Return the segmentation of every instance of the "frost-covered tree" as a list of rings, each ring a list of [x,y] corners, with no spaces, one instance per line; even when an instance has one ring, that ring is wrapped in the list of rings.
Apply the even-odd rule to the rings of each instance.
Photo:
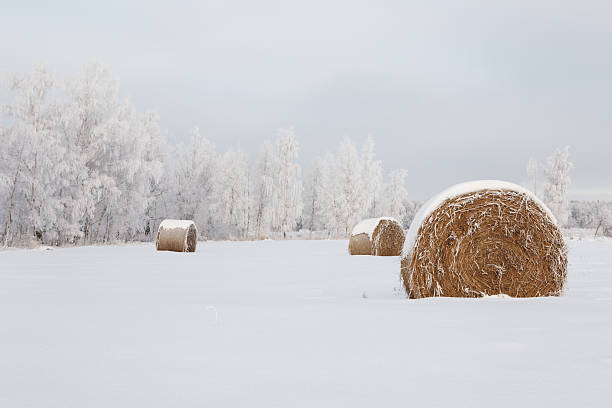
[[[316,230],[323,229],[323,221],[322,216],[323,202],[325,195],[324,189],[325,171],[324,158],[316,158],[311,168],[307,175],[305,183],[305,192],[304,215],[305,227],[310,231],[309,238],[312,238],[312,232]]]
[[[303,206],[302,195],[302,183],[299,177],[301,169],[297,161],[299,150],[299,145],[296,139],[294,129],[279,129],[276,144],[276,164],[275,196],[273,200],[273,208],[272,225],[274,229],[282,234],[284,239],[288,231],[294,230],[297,222],[302,213]]]
[[[175,216],[182,219],[190,219],[195,221],[201,236],[205,238],[214,234],[214,224],[213,215],[216,203],[216,181],[218,158],[215,151],[215,147],[206,136],[201,134],[197,127],[193,129],[190,143],[179,145],[176,151],[172,181],[169,189],[170,195],[169,200],[174,200],[175,204],[170,206],[174,209]]]
[[[356,223],[367,217],[379,216],[383,213],[382,192],[382,170],[381,161],[375,160],[374,143],[371,137],[367,139],[360,152],[349,138],[344,138],[335,154],[328,153],[316,160],[308,176],[305,221],[308,228],[326,229],[332,237],[347,237]]]
[[[571,201],[569,204],[569,214],[568,227],[574,228],[595,228],[598,222],[598,202],[588,201]]]
[[[384,198],[383,207],[385,216],[389,216],[401,221],[404,219],[407,213],[406,204],[408,201],[408,193],[405,187],[405,179],[408,173],[405,169],[399,169],[390,172],[388,179],[384,187]]]
[[[255,200],[255,238],[260,239],[268,236],[271,230],[272,206],[272,201],[275,197],[276,193],[275,188],[275,179],[277,174],[274,147],[271,142],[266,140],[263,145],[257,167],[257,182]]]
[[[574,200],[569,203],[569,218],[567,226],[573,228],[593,229],[595,236],[603,234],[608,236],[612,235],[612,203],[600,201],[578,201]]]
[[[124,210],[119,199],[121,192],[120,180],[125,177],[126,151],[122,148],[129,136],[131,117],[133,111],[127,102],[120,102],[118,95],[118,83],[107,68],[100,64],[91,64],[86,67],[81,75],[69,81],[67,85],[70,98],[65,107],[67,115],[69,138],[73,140],[74,147],[78,149],[78,167],[84,169],[87,178],[83,180],[83,200],[85,204],[83,214],[83,229],[85,240],[92,242],[102,241],[106,242],[120,238],[117,233],[120,227],[119,213]]]
[[[361,158],[355,146],[349,138],[345,138],[341,143],[335,155],[327,155],[324,159],[325,168],[324,187],[325,194],[322,198],[322,210],[325,225],[332,237],[347,237],[355,224],[365,217],[368,210],[366,206],[368,200],[362,173],[363,167]]]
[[[605,235],[612,236],[612,204],[608,203],[603,203],[598,201],[596,205],[595,217],[596,221],[596,227],[594,235],[597,236],[600,231]]]
[[[79,151],[79,166],[85,169],[86,179],[82,181],[83,189],[84,214],[83,229],[87,240],[94,241],[130,240],[144,233],[150,226],[144,215],[148,210],[153,193],[152,189],[160,178],[160,172],[163,167],[163,157],[160,153],[164,145],[155,115],[139,115],[128,101],[120,99],[118,95],[118,82],[103,64],[89,64],[79,77],[69,82],[70,101],[67,105],[69,128],[74,145]]]
[[[326,231],[331,236],[343,236],[343,233],[338,232],[340,223],[337,217],[341,214],[341,210],[337,193],[336,159],[334,154],[328,152],[321,156],[315,159],[314,164],[307,180],[307,192],[305,217],[307,226],[312,225],[312,229],[318,229]],[[314,201],[314,213],[313,210],[313,199]]]
[[[569,145],[564,148],[556,150],[552,156],[548,157],[546,166],[544,170],[547,180],[547,184],[545,188],[543,197],[545,202],[551,210],[559,222],[563,227],[567,224],[569,215],[567,198],[566,198],[568,187],[571,181],[569,175],[569,171],[573,168],[573,164],[568,160],[569,154]]]
[[[0,174],[0,198],[8,211],[0,216],[3,243],[18,243],[35,239],[40,242],[57,245],[118,240],[131,240],[142,236],[150,226],[150,213],[152,200],[162,175],[165,143],[159,130],[158,117],[153,114],[139,115],[130,103],[119,99],[117,82],[106,68],[98,63],[86,66],[83,74],[66,82],[60,87],[44,67],[36,67],[33,73],[9,76],[9,89],[13,97],[12,102],[2,109],[8,125],[2,131]]]
[[[369,137],[359,151],[349,138],[344,139],[335,153],[327,153],[317,160],[309,172],[304,194],[298,161],[299,146],[293,129],[279,130],[275,143],[265,141],[257,166],[251,171],[246,155],[231,149],[219,158],[211,141],[194,128],[190,142],[170,150],[166,144],[159,123],[159,116],[154,112],[139,113],[129,101],[120,97],[118,81],[103,64],[89,64],[79,75],[65,81],[56,81],[44,67],[37,67],[30,73],[9,76],[8,86],[10,102],[2,107],[0,123],[0,240],[3,245],[23,244],[32,241],[56,245],[150,239],[163,218],[190,218],[197,223],[200,237],[246,239],[251,237],[286,236],[288,232],[304,226],[311,230],[327,230],[330,236],[346,237],[354,225],[365,217],[392,214],[408,224],[416,207],[405,195],[402,173],[394,173],[383,197],[381,161],[375,159],[374,142]]]
[[[5,212],[3,237],[4,245],[13,242],[18,234],[17,240],[32,240],[41,234],[41,224],[44,215],[42,211],[53,205],[50,196],[54,180],[49,180],[56,175],[56,167],[62,165],[62,148],[56,125],[58,110],[48,101],[56,81],[44,66],[36,66],[33,72],[28,74],[12,74],[8,76],[7,89],[15,95],[13,103],[2,106],[2,112],[8,120],[9,126],[4,130],[0,156],[4,157],[1,170],[4,174],[6,192],[0,195],[5,197]]]
[[[409,229],[410,226],[416,214],[420,208],[424,203],[420,201],[408,200],[404,200],[404,206],[405,210],[403,212],[403,217],[399,220],[405,230]]]
[[[368,137],[362,149],[361,157],[363,168],[362,173],[364,184],[365,205],[367,209],[366,217],[377,217],[382,214],[381,209],[380,197],[382,185],[382,170],[381,161],[375,160],[374,143],[372,138]]]
[[[160,206],[164,194],[167,190],[166,177],[168,157],[167,145],[159,124],[160,116],[155,112],[147,112],[140,117],[143,135],[143,144],[144,148],[142,154],[143,165],[149,186],[148,193],[146,199],[144,222],[144,232],[147,237],[152,236],[165,215]]]
[[[22,198],[24,194],[26,181],[24,176],[25,168],[25,157],[28,153],[25,148],[29,149],[26,139],[20,139],[21,131],[14,125],[7,129],[3,129],[2,136],[3,143],[0,146],[0,208],[2,212],[0,220],[2,221],[2,242],[3,246],[7,246],[13,243],[13,238],[17,231],[16,220],[19,218],[17,214],[24,205]]]
[[[249,233],[251,205],[250,199],[249,168],[247,156],[242,152],[237,151],[230,149],[220,157],[219,162],[216,180],[216,189],[218,202],[217,211],[217,222],[223,223],[220,227],[220,232],[225,237],[232,239],[246,239]]]
[[[119,234],[121,238],[127,241],[136,239],[140,235],[145,234],[155,220],[147,215],[150,211],[157,189],[162,177],[165,143],[160,131],[157,114],[150,112],[140,115],[132,112],[131,117],[130,132],[123,144],[122,149],[127,151],[125,155],[123,173],[118,177],[121,194],[119,200],[122,210],[118,212],[118,219],[121,224]]]

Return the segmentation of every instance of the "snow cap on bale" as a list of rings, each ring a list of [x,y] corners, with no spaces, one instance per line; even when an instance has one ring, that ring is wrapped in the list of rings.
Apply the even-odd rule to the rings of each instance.
[[[473,297],[499,294],[520,297],[560,295],[567,277],[567,249],[555,218],[545,204],[529,191],[515,184],[493,180],[482,180],[459,184],[448,188],[425,203],[416,215],[407,234],[402,253],[401,269],[402,281],[409,297],[416,298],[432,296]]]
[[[166,219],[160,223],[158,230],[156,241],[156,250],[161,251],[190,252],[195,252],[197,240],[197,230],[194,222],[190,220],[180,220]]]
[[[396,256],[400,254],[404,239],[404,233],[399,222],[392,218],[388,217],[383,217],[379,218],[374,218],[366,219],[360,222],[353,228],[349,242],[349,253],[352,255],[367,255]]]

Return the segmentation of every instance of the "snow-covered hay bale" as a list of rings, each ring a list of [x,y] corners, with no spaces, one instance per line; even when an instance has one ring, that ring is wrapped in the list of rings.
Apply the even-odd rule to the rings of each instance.
[[[159,251],[193,252],[195,252],[197,240],[197,230],[193,221],[189,220],[178,220],[166,219],[159,225],[156,241],[156,249]]]
[[[517,297],[556,296],[562,292],[567,277],[567,249],[556,221],[549,209],[535,196],[521,187],[507,182],[485,180],[460,184],[447,189],[427,202],[416,215],[407,234],[402,253],[401,269],[402,281],[409,297],[418,298],[434,296],[473,297],[501,294]]]
[[[381,256],[399,256],[401,253],[405,239],[405,235],[402,227],[399,222],[391,218],[382,218],[372,233],[372,255]]]
[[[349,242],[349,253],[352,255],[399,255],[403,244],[404,234],[400,224],[394,219],[387,217],[375,218],[366,219],[360,222],[353,228]]]
[[[350,255],[371,255],[372,251],[372,247],[370,238],[369,238],[368,234],[360,233],[355,235],[351,235],[349,242],[349,251]]]

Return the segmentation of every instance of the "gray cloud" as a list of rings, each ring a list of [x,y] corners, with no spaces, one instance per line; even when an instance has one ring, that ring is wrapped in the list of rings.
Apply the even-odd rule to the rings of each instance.
[[[409,188],[420,199],[454,182],[475,178],[501,178],[519,182],[525,178],[525,165],[529,157],[545,158],[556,147],[570,144],[574,163],[572,196],[584,198],[612,198],[609,156],[612,146],[609,96],[612,92],[612,6],[606,1],[565,2],[561,1],[373,2],[224,2],[111,2],[85,6],[78,2],[62,1],[51,5],[19,2],[4,7],[0,35],[1,70],[24,70],[43,60],[61,76],[75,74],[87,60],[104,60],[121,79],[122,92],[141,109],[158,108],[170,142],[184,140],[192,126],[199,125],[221,149],[236,144],[254,156],[264,138],[274,137],[276,127],[294,125],[302,145],[302,161],[306,166],[315,155],[334,148],[345,135],[359,141],[371,134],[387,170],[402,167],[410,171]]]

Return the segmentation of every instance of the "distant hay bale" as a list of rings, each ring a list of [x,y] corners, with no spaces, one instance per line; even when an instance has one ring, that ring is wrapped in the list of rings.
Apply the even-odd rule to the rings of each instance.
[[[351,235],[349,242],[349,251],[350,255],[371,255],[372,251],[372,246],[371,241],[367,233],[360,233],[355,235]]]
[[[402,226],[396,220],[389,218],[382,218],[374,230],[372,236],[372,255],[379,256],[398,256],[401,254],[405,238],[405,235]]]
[[[567,277],[567,249],[555,218],[541,201],[525,189],[510,183],[487,180],[456,185],[446,190],[426,203],[416,216],[407,234],[402,254],[401,277],[408,296],[414,298],[437,296],[462,297],[478,297],[501,294],[517,297],[558,296],[562,291]]]
[[[349,253],[352,255],[368,255],[391,256],[396,256],[400,255],[404,239],[404,233],[399,223],[394,219],[387,217],[377,218],[366,219],[357,224],[352,231],[349,241]]]
[[[159,225],[156,241],[156,250],[161,251],[190,252],[195,252],[197,240],[197,230],[193,221],[189,220],[178,220],[166,219]]]

